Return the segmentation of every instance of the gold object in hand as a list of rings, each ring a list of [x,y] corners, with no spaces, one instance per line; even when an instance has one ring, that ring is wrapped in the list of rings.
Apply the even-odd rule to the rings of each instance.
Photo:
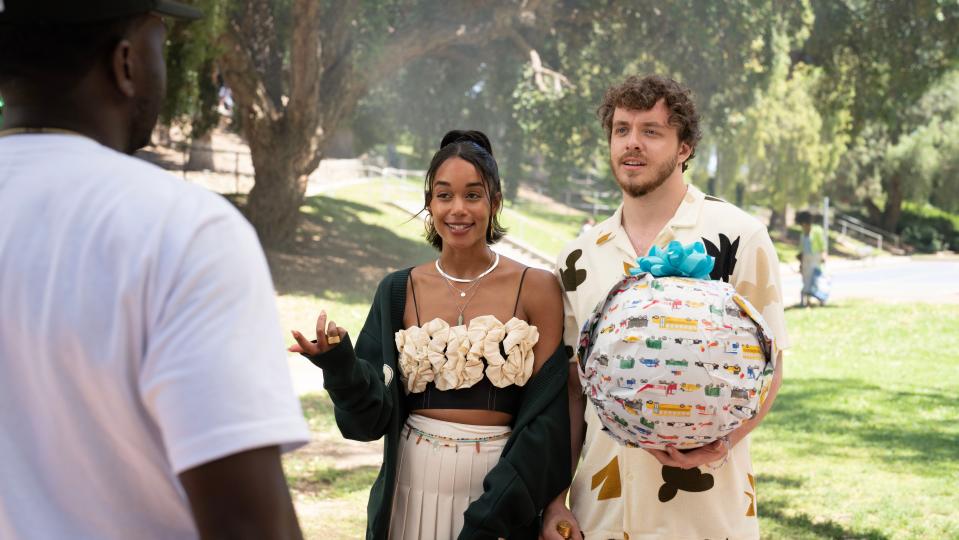
[[[332,334],[327,336],[327,338],[328,344],[333,345],[338,344],[341,342],[341,338],[336,334]]]
[[[570,522],[565,520],[560,520],[556,526],[556,530],[563,539],[570,539],[572,534],[572,526]]]

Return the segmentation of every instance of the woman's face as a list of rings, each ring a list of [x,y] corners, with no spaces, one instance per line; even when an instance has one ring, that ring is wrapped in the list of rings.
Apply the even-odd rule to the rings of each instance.
[[[486,235],[491,215],[495,208],[491,208],[487,187],[477,169],[469,162],[457,157],[451,157],[438,168],[432,185],[432,196],[429,206],[434,228],[442,239],[444,247],[457,248],[467,248],[479,243],[486,244]],[[494,205],[498,205],[498,200],[494,200]]]

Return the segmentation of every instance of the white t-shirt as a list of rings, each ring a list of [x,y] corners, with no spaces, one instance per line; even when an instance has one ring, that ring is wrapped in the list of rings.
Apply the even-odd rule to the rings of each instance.
[[[29,134],[0,137],[0,538],[63,539],[195,538],[197,534],[185,495],[176,475],[197,465],[246,450],[279,444],[288,449],[308,441],[309,433],[290,381],[268,268],[251,227],[227,201],[142,161],[126,156],[77,135]]]

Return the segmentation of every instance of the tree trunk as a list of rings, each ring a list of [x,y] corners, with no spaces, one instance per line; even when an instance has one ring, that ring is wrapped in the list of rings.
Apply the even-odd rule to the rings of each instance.
[[[881,225],[883,229],[895,233],[901,216],[904,195],[902,187],[902,180],[900,174],[896,173],[889,179],[886,202],[883,212]]]
[[[215,170],[214,155],[212,147],[212,132],[208,132],[204,135],[193,139],[190,146],[189,157],[185,167],[187,171]]]
[[[782,211],[772,207],[769,220],[768,229],[771,233],[780,232],[781,234],[785,227],[785,213]]]
[[[289,244],[294,238],[299,223],[300,215],[299,209],[305,198],[307,175],[300,174],[293,168],[294,159],[290,152],[287,137],[278,137],[273,139],[252,141],[250,145],[255,172],[255,183],[249,195],[245,209],[246,215],[257,232],[262,244],[268,247],[277,247]]]
[[[255,185],[249,196],[245,212],[265,246],[273,247],[289,243],[294,237],[305,192],[307,175],[319,166],[325,143],[373,84],[387,79],[413,60],[453,46],[480,45],[505,36],[522,17],[546,9],[539,0],[498,3],[492,10],[466,2],[453,3],[447,17],[425,26],[416,21],[393,28],[378,53],[365,58],[354,45],[354,29],[363,14],[361,2],[317,2],[313,0],[290,0],[286,10],[278,10],[271,0],[246,0],[238,2],[219,41],[224,52],[219,64],[234,96],[255,169]],[[289,14],[290,28],[280,34],[275,13],[279,11]],[[355,63],[363,57],[361,67]]]

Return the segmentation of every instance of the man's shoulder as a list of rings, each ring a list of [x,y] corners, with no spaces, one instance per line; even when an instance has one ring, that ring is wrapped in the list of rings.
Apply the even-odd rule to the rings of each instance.
[[[139,158],[107,150],[100,158],[100,163],[92,164],[97,170],[87,170],[86,174],[96,177],[96,181],[101,183],[104,189],[114,189],[125,194],[130,205],[145,213],[144,217],[150,216],[156,218],[161,214],[172,214],[176,220],[201,222],[213,218],[242,219],[237,209],[221,195],[176,176],[156,165]]]
[[[616,221],[616,214],[597,224],[581,234],[566,244],[559,254],[557,260],[562,263],[572,252],[578,250],[585,251],[603,243],[598,241],[601,237],[611,235],[619,225]]]
[[[766,229],[765,225],[757,218],[734,204],[717,197],[706,195],[704,199],[699,224],[704,231],[731,234],[748,237],[757,232]]]

